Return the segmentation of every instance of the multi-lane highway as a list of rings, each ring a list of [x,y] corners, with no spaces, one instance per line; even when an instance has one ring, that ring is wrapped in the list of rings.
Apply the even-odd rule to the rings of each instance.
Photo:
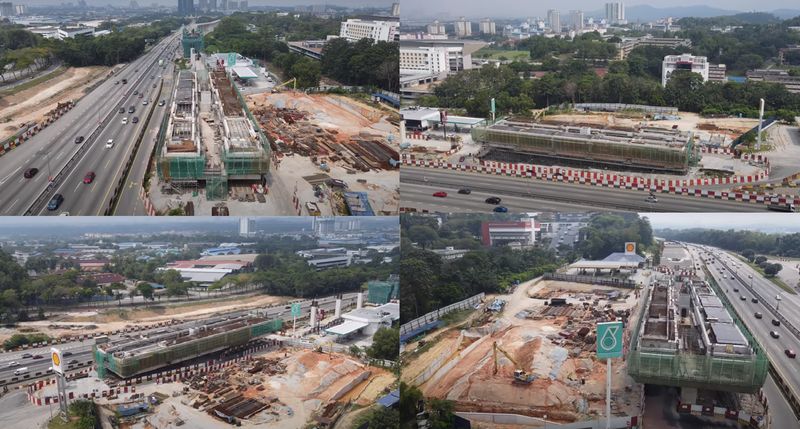
[[[113,190],[122,176],[136,136],[141,127],[145,127],[148,109],[155,108],[163,111],[166,107],[157,107],[158,100],[152,96],[158,92],[165,69],[158,67],[158,59],[169,60],[179,45],[179,36],[171,36],[134,61],[77,102],[74,108],[29,140],[0,158],[0,215],[23,215],[39,196],[47,189],[49,197],[59,192],[65,200],[55,211],[42,206],[31,215],[56,215],[67,212],[71,215],[103,215],[113,195]],[[68,174],[48,189],[48,176],[55,176],[82,147],[84,154]],[[31,178],[24,178],[23,173],[30,168],[37,168],[40,172]],[[95,179],[89,184],[83,183],[84,176],[90,171],[95,172]],[[116,113],[121,106],[125,108],[125,114]],[[108,140],[113,140],[113,147],[106,148]],[[135,113],[127,113],[132,105],[135,109]],[[134,116],[139,118],[139,123],[132,123]],[[129,123],[122,125],[122,119],[126,117]],[[99,128],[93,139],[88,137]],[[126,197],[135,198],[137,194],[132,193]],[[133,92],[144,94],[141,98]],[[85,139],[81,142],[75,142],[81,137]],[[148,106],[142,105],[146,99]],[[128,84],[121,83],[124,78]]]
[[[46,347],[34,348],[24,351],[13,352],[0,354],[0,380],[10,380],[13,376],[15,370],[27,366],[31,375],[40,372],[44,373],[51,365],[49,354],[50,346]],[[74,359],[78,360],[85,367],[88,362],[92,361],[92,347],[95,343],[95,339],[91,338],[83,341],[65,343],[54,347],[73,354],[67,357],[67,361]],[[291,327],[290,304],[257,309],[260,315],[269,319],[284,318],[287,327]],[[336,301],[333,297],[317,298],[319,308],[325,310],[326,317],[334,311]],[[342,310],[357,303],[357,293],[343,294],[342,303]],[[302,317],[310,314],[311,300],[300,301]],[[238,311],[232,313],[216,314],[212,317],[237,317],[248,313]],[[40,355],[45,357],[41,359],[24,358],[25,353],[33,356]],[[8,366],[12,362],[18,362],[18,366]],[[119,339],[118,335],[112,335],[110,339]],[[74,364],[74,369],[82,368]]]
[[[792,350],[800,354],[800,340],[780,326],[774,326],[772,322],[774,317],[762,302],[752,303],[752,296],[741,281],[731,275],[731,271],[738,272],[740,277],[750,280],[759,294],[774,297],[779,289],[745,264],[734,268],[733,263],[738,264],[742,262],[723,251],[711,248],[711,256],[695,246],[689,246],[696,264],[702,264],[701,256],[707,260],[715,260],[713,264],[707,262],[706,266],[710,272],[759,343],[780,375],[790,384],[795,391],[800,387],[800,362],[795,358],[788,357],[784,351]],[[768,395],[771,406],[778,405],[773,411],[773,418],[780,416],[774,423],[784,427],[800,427],[793,413],[786,413],[790,409],[770,377],[767,384],[768,390],[777,393]],[[779,338],[773,338],[770,333],[774,331],[780,334]],[[783,303],[788,302],[783,298],[781,308],[786,308]],[[762,318],[756,318],[755,313],[760,313]],[[781,313],[787,315],[790,311]],[[792,317],[797,318],[796,312]]]
[[[650,212],[742,212],[767,211],[763,205],[746,202],[739,202],[700,197],[656,193],[657,203],[646,202],[647,192],[599,186],[558,182],[448,170],[413,167],[402,167],[400,173],[400,180],[402,184],[401,207],[443,212],[490,212],[497,206],[485,203],[486,198],[493,195],[502,199],[500,205],[506,207],[509,212],[542,211],[618,211]],[[467,188],[473,192],[468,195],[458,194],[458,189]],[[434,193],[440,191],[447,192],[447,197],[433,197]]]

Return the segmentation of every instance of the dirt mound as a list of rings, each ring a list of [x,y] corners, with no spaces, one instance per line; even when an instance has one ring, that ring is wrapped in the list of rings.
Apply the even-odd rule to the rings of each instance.
[[[521,367],[527,370],[532,367],[533,362],[536,354],[537,353],[542,342],[542,337],[538,337],[528,342],[518,349],[516,354],[516,358]]]

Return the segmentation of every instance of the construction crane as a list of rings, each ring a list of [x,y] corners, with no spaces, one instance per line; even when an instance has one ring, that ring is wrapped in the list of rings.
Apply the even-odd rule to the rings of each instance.
[[[493,374],[497,375],[498,369],[498,361],[497,352],[499,351],[514,364],[515,368],[514,375],[514,380],[511,382],[515,384],[520,383],[524,383],[528,384],[532,382],[536,377],[532,374],[527,374],[513,358],[495,342],[493,344],[494,370]]]
[[[289,80],[278,86],[271,89],[271,92],[274,93],[280,92],[280,88],[290,83],[293,83],[293,92],[297,91],[296,90],[296,78],[293,78]]]
[[[320,353],[324,353],[323,349],[325,346],[329,346],[329,357],[331,356],[333,348],[333,341],[330,341],[314,349],[314,351]]]

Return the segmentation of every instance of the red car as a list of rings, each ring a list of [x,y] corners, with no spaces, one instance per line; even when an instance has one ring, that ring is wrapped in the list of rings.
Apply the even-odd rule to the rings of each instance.
[[[462,156],[459,158],[459,162],[464,162],[465,160],[465,158],[466,157]]]
[[[143,98],[143,94],[139,94],[138,98]]]
[[[446,197],[448,193],[440,191],[438,192],[436,192],[432,195],[435,197]]]
[[[785,354],[789,357],[791,358],[795,358],[796,357],[796,353],[792,350],[787,350],[789,349],[785,350]]]
[[[31,358],[35,360],[38,359],[42,359],[45,357],[42,355],[35,355]]]
[[[90,172],[87,173],[84,178],[83,181],[85,184],[89,184],[92,182],[95,177],[95,173],[90,171]]]

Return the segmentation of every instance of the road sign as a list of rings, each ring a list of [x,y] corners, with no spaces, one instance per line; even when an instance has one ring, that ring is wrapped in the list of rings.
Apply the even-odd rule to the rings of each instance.
[[[300,303],[296,303],[291,305],[291,315],[294,316],[300,316],[301,314],[301,305]]]
[[[63,374],[62,364],[63,360],[62,354],[60,350],[56,348],[51,348],[51,357],[53,370],[59,374]]]
[[[227,65],[230,66],[234,66],[236,63],[236,53],[228,53],[227,61]]]
[[[608,358],[621,357],[623,354],[623,339],[622,341],[623,327],[622,322],[607,322],[605,323],[598,323],[597,328],[598,326],[597,357],[600,358]]]

